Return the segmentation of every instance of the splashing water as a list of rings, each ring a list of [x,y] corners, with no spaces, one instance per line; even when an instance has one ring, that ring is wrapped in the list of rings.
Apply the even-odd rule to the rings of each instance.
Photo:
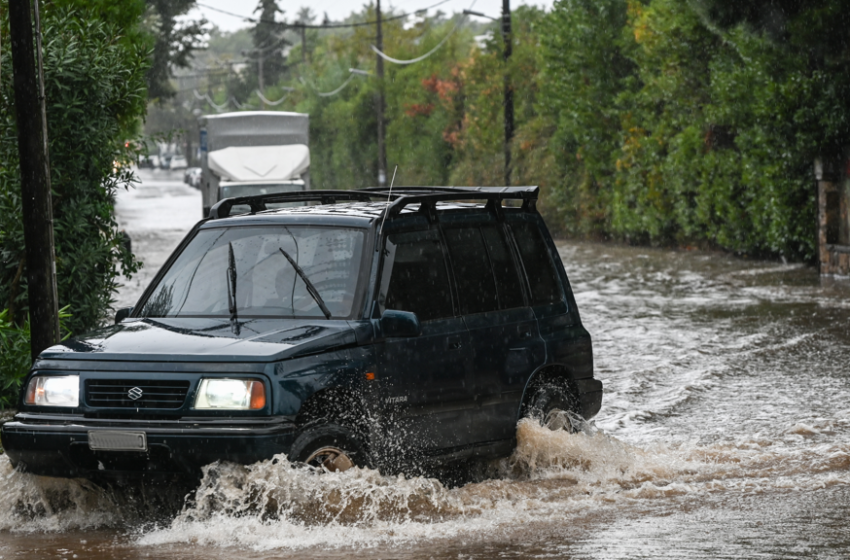
[[[83,481],[45,478],[14,472],[5,456],[0,458],[0,529],[21,532],[56,532],[103,527],[131,528],[139,545],[178,543],[243,547],[255,550],[391,545],[436,538],[450,538],[505,526],[579,514],[618,503],[733,490],[756,492],[780,488],[818,487],[850,483],[850,447],[824,444],[806,456],[775,442],[752,439],[734,444],[632,446],[585,423],[577,433],[551,429],[525,419],[517,427],[518,447],[510,457],[485,465],[482,480],[452,490],[433,478],[386,476],[374,470],[357,468],[342,472],[327,472],[291,465],[283,455],[248,466],[219,462],[206,466],[201,483],[176,516],[152,528],[149,517],[138,512],[143,499],[138,492],[130,497],[119,488],[104,489]],[[808,433],[814,428],[797,427],[791,434]],[[798,479],[804,473],[808,482]]]

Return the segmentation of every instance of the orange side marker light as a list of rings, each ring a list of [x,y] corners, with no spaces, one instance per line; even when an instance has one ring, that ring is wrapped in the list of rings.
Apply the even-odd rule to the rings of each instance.
[[[251,387],[250,410],[256,410],[264,408],[266,403],[265,388],[263,383],[258,381],[254,381]]]
[[[365,375],[366,380],[371,381],[375,380],[376,377],[374,372],[367,372]]]

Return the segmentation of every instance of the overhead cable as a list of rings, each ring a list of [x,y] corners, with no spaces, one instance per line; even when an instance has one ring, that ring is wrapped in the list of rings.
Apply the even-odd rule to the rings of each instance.
[[[390,57],[378,49],[375,45],[370,45],[371,49],[380,57],[389,62],[402,65],[412,64],[423,60],[432,55],[444,45],[447,41],[457,30],[467,17],[463,15],[453,29],[431,50],[422,56],[408,60],[401,60]]]
[[[247,103],[241,103],[236,100],[232,95],[229,99],[237,109],[242,109],[246,107],[250,107],[251,106]]]
[[[444,45],[447,41],[460,27],[464,22],[468,14],[474,6],[477,0],[473,0],[468,9],[464,10],[463,14],[453,29],[431,50],[422,56],[408,60],[401,60],[390,57],[381,51],[374,45],[370,45],[371,49],[380,57],[389,62],[402,65],[412,64],[423,60],[432,55]]]
[[[372,75],[369,72],[353,68],[349,68],[350,76],[336,89],[329,92],[322,92],[316,91],[316,94],[321,97],[330,97],[339,93],[348,86],[354,77],[358,75],[368,76]],[[317,88],[311,84],[309,84],[302,76],[300,79],[301,83],[317,90]]]
[[[265,104],[271,106],[276,106],[284,102],[289,96],[292,91],[294,91],[294,88],[283,88],[287,93],[280,99],[276,101],[271,101],[266,98],[258,88],[255,92],[261,101]]]
[[[329,97],[337,94],[343,90],[352,80],[356,76],[352,72],[342,85],[336,89],[330,92],[316,92],[318,96],[323,97]]]
[[[375,25],[377,21],[351,23],[349,24],[338,24],[316,25],[301,23],[295,23],[289,24],[272,20],[265,20],[261,18],[255,18],[244,16],[223,10],[197,1],[196,5],[227,15],[239,18],[247,22],[254,23],[272,23],[283,24],[293,28],[320,29],[345,28]],[[450,0],[443,0],[430,6],[401,15],[382,18],[382,22],[392,21],[405,18],[441,5]]]
[[[226,109],[231,103],[238,109],[241,109],[247,106],[247,104],[241,104],[232,96],[222,104],[216,104],[208,94],[201,94],[195,89],[193,93],[196,99],[205,101],[214,109],[219,113]]]

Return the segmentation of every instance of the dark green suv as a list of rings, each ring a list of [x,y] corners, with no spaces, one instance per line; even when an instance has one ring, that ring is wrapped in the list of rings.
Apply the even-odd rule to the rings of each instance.
[[[515,445],[516,423],[525,415],[544,417],[558,411],[590,419],[601,406],[602,384],[593,378],[591,338],[583,326],[560,258],[536,207],[538,188],[412,188],[354,191],[315,191],[223,200],[189,233],[133,309],[120,310],[115,325],[49,348],[41,354],[24,384],[16,417],[2,427],[2,443],[14,466],[40,475],[97,477],[149,473],[198,473],[202,465],[218,460],[249,463],[286,453],[290,459],[340,471],[355,464],[390,469],[509,454]]]

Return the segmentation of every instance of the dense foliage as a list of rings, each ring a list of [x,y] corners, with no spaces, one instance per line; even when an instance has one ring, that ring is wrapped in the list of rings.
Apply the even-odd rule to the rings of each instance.
[[[86,2],[57,1],[47,6],[41,22],[46,39],[44,59],[59,298],[60,306],[70,306],[73,313],[65,325],[76,334],[94,328],[106,317],[119,273],[132,274],[139,264],[124,248],[113,215],[115,190],[129,185],[134,178],[126,165],[134,156],[125,141],[135,136],[146,107],[145,72],[148,66],[148,41],[136,27],[144,12],[143,2],[125,2],[120,11],[110,11],[108,3],[97,0]],[[27,318],[27,294],[15,112],[11,80],[5,79],[0,86],[0,263],[0,309],[7,309],[7,320],[22,327]],[[0,4],[3,16],[2,53],[0,63],[3,77],[13,75],[5,2]]]
[[[31,368],[30,323],[28,318],[19,326],[15,325],[12,321],[8,310],[1,310],[0,315],[0,409],[14,407],[17,403],[18,392],[24,378]],[[59,316],[63,334],[67,337],[69,333],[66,325],[70,315],[67,307],[60,310]]]
[[[604,213],[598,231],[640,241],[691,243],[702,242],[740,252],[784,255],[794,258],[811,258],[814,252],[814,191],[810,168],[812,160],[829,143],[827,127],[815,96],[824,78],[809,71],[807,60],[739,27],[722,33],[682,1],[656,0],[648,4],[617,2],[611,8],[629,17],[619,40],[605,42],[612,57],[620,54],[632,62],[618,88],[610,88],[609,76],[575,75],[565,84],[587,108],[575,112],[580,118],[562,121],[558,131],[582,147],[575,153],[585,164],[580,167],[602,188],[591,194]],[[612,145],[580,140],[589,129],[579,121],[593,119],[593,105],[604,91],[613,97],[601,106],[617,115]],[[555,44],[546,45],[550,62],[566,53]],[[559,3],[553,16],[583,11]],[[550,63],[548,70],[557,69],[557,63]]]
[[[208,31],[205,19],[189,20],[184,15],[196,5],[196,0],[129,0],[133,4],[147,5],[146,20],[148,35],[152,40],[152,54],[147,74],[148,97],[161,103],[177,94],[170,80],[175,68],[185,68],[189,66],[194,52],[204,46],[202,37]],[[130,26],[122,26],[125,32],[129,30],[133,36],[138,17],[137,11],[134,5],[131,9],[124,11],[125,18],[129,17]],[[86,2],[108,2],[118,10],[124,10],[126,0],[119,2],[107,0],[82,0]],[[70,0],[78,4],[80,0]]]
[[[266,97],[277,100],[289,86],[296,89],[278,109],[310,113],[313,183],[326,189],[374,185],[377,161],[375,99],[379,86],[386,92],[389,170],[399,165],[397,184],[499,184],[503,181],[502,82],[505,71],[511,76],[516,102],[516,132],[511,146],[514,184],[539,184],[550,223],[568,234],[619,239],[637,243],[711,246],[740,253],[812,260],[815,250],[815,191],[811,168],[815,156],[837,156],[850,142],[850,40],[847,10],[839,0],[761,0],[745,3],[723,0],[558,0],[550,12],[523,6],[513,12],[513,54],[507,65],[502,59],[503,41],[495,24],[486,37],[467,20],[437,52],[419,63],[403,66],[388,64],[385,82],[358,76],[339,92],[334,91],[349,78],[349,67],[373,71],[375,58],[371,49],[373,27],[319,31],[305,65],[295,39],[286,71],[278,83],[266,83]],[[455,28],[457,21],[438,14],[429,18],[385,21],[385,52],[405,60],[427,52]],[[235,72],[232,79],[205,84],[220,104],[234,96],[249,109],[260,106],[248,78]],[[368,7],[351,19],[371,22],[375,12]]]

